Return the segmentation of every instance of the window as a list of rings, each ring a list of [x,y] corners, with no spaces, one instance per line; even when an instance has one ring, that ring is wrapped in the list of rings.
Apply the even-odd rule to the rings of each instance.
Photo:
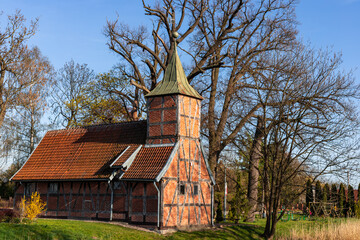
[[[185,194],[185,184],[180,184],[180,187],[179,191],[180,193],[178,194],[183,195]]]
[[[25,188],[25,194],[26,196],[30,196],[35,190],[35,183],[26,183]]]
[[[114,185],[114,189],[119,190],[117,189],[121,189],[121,183],[118,181],[114,182],[114,183],[113,187]]]
[[[48,188],[49,193],[58,193],[58,190],[59,186],[58,188],[59,184],[57,183],[49,183],[49,190]]]
[[[198,195],[198,185],[194,185],[193,192],[194,195]]]

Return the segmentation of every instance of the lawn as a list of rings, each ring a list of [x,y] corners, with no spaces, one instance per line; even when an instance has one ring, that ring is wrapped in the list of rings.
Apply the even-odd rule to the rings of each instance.
[[[203,230],[205,231],[185,232],[179,232],[167,235],[160,235],[156,233],[141,231],[107,223],[78,221],[72,220],[62,220],[40,219],[35,223],[24,224],[0,223],[0,239],[59,239],[136,239],[170,239],[174,240],[191,239],[242,239],[246,240],[255,239],[262,239],[260,236],[264,229],[265,221],[261,220],[251,224],[246,224],[232,225],[222,224],[222,228]],[[329,222],[337,224],[340,220],[317,219],[316,221],[310,221],[306,220],[298,221],[279,222],[277,229],[278,237],[286,238],[294,228],[299,229],[309,229],[315,226],[326,226]]]
[[[90,222],[67,220],[38,219],[37,223],[25,224],[0,223],[0,239],[32,239],[36,240],[49,239],[69,240],[76,239],[133,239],[164,239],[160,235],[153,233],[145,232],[105,223],[94,222]]]

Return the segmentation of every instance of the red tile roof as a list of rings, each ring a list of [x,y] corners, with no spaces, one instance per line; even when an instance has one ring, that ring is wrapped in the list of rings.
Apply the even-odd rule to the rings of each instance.
[[[125,180],[134,179],[155,179],[164,167],[174,147],[173,146],[169,147],[143,147],[137,155],[135,159],[128,170],[124,174],[121,178]]]
[[[20,171],[16,173],[12,180],[18,181],[25,180],[43,180],[88,179],[108,178],[112,171],[110,165],[129,145],[131,149],[136,149],[140,144],[145,144],[146,136],[146,121],[133,122],[105,125],[91,126],[87,127],[52,131],[47,132],[41,142]]]

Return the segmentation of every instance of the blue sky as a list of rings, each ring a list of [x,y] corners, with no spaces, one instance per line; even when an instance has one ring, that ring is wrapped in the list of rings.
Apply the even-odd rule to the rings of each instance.
[[[107,48],[106,44],[107,38],[102,34],[107,19],[113,20],[119,17],[119,21],[135,26],[148,23],[148,17],[143,14],[141,0],[12,0],[0,0],[0,11],[4,12],[0,20],[4,20],[4,16],[13,13],[19,8],[28,20],[39,17],[39,32],[30,40],[30,45],[37,45],[45,56],[47,56],[55,68],[58,69],[71,59],[79,63],[87,63],[96,73],[108,71],[118,61],[118,57]],[[299,36],[308,41],[318,48],[331,47],[334,51],[343,53],[343,68],[347,70],[354,69],[357,82],[360,83],[360,69],[356,70],[360,65],[360,0],[301,0],[298,5],[296,13],[299,24]],[[4,22],[0,22],[1,27]]]
[[[142,24],[142,20],[146,20],[145,14],[143,14],[140,1],[90,0],[64,0],[60,1],[31,0],[0,0],[0,8],[3,12],[3,15],[14,13],[16,9],[20,9],[28,20],[39,17],[39,29],[35,36],[31,39],[30,43],[39,47],[43,54],[48,57],[56,69],[62,67],[64,63],[73,58],[75,62],[82,63],[86,63],[97,72],[103,72],[109,70],[117,61],[117,57],[107,48],[106,43],[107,39],[103,34],[103,30],[107,19],[112,20],[116,19],[118,12],[120,21],[132,23],[137,25]]]
[[[309,41],[318,48],[323,48],[330,47],[337,52],[342,52],[343,56],[343,67],[347,70],[353,69],[358,82],[360,82],[360,69],[356,69],[360,67],[360,19],[359,15],[360,7],[360,0],[304,0],[299,3],[297,10],[297,17],[300,24],[299,29],[300,36],[302,36],[304,40]]]
[[[28,20],[39,16],[39,31],[30,43],[39,47],[44,55],[48,57],[56,69],[60,68],[67,61],[73,58],[75,62],[86,63],[97,72],[103,72],[109,70],[117,61],[117,56],[109,50],[106,45],[107,40],[103,34],[103,29],[107,19],[114,20],[119,15],[119,20],[135,26],[148,23],[148,19],[144,14],[141,5],[141,1],[119,0],[55,0],[51,1],[39,0],[0,0],[0,8],[4,15],[13,13],[17,9],[21,9]],[[296,11],[299,24],[299,34],[305,41],[309,41],[318,48],[332,47],[334,51],[343,53],[344,69],[348,70],[357,68],[360,64],[360,30],[360,0],[301,0]],[[360,78],[359,69],[354,75]]]

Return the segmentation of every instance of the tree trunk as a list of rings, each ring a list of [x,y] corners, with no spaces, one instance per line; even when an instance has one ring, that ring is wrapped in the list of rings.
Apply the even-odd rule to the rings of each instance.
[[[34,107],[30,107],[31,120],[30,129],[30,140],[29,153],[29,157],[35,148],[35,126]]]
[[[258,170],[259,162],[262,156],[261,150],[262,140],[264,136],[264,132],[263,121],[260,117],[258,117],[257,124],[250,155],[249,163],[248,186],[248,192],[247,196],[248,198],[248,202],[249,210],[245,222],[253,222],[255,219],[255,212],[257,207],[258,189],[258,184],[259,172]]]
[[[3,104],[0,103],[0,129],[4,121],[6,112],[6,105],[5,103]]]
[[[0,70],[0,129],[2,125],[5,117],[6,109],[6,103],[5,103],[3,98],[4,84],[5,74],[5,70]],[[1,69],[3,68],[0,62],[0,65]]]
[[[209,155],[208,160],[210,167],[211,170],[213,174],[214,179],[216,180],[217,176],[218,168],[218,163],[220,151],[209,151]]]

